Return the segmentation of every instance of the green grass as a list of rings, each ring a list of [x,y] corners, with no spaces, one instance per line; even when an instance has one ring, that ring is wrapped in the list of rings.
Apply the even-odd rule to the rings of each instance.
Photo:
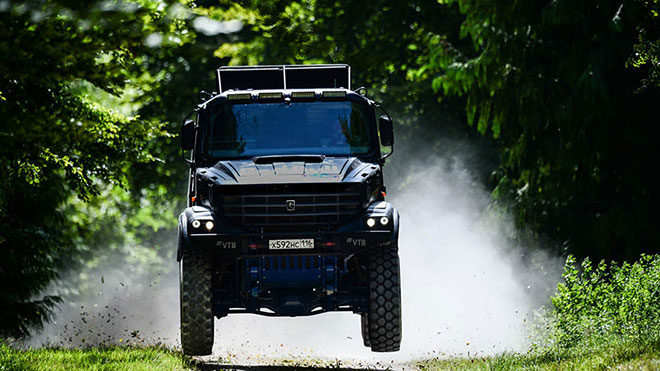
[[[660,370],[660,343],[639,344],[631,343],[620,343],[616,344],[608,343],[595,348],[587,348],[575,349],[562,353],[550,352],[543,354],[530,353],[526,354],[505,354],[494,357],[472,358],[435,359],[418,362],[415,366],[422,370],[603,370],[607,369],[630,370]]]
[[[646,344],[622,344],[604,345],[597,349],[584,348],[561,354],[554,353],[538,354],[505,354],[494,357],[473,358],[435,359],[417,362],[414,366],[421,370],[601,370],[615,368],[619,370],[660,370],[660,343]],[[195,364],[178,352],[164,348],[154,347],[119,347],[95,348],[80,350],[68,350],[53,348],[22,351],[0,344],[0,371],[19,370],[196,370]],[[294,368],[301,365],[282,362],[282,366]],[[336,367],[338,365],[320,365],[313,366]]]
[[[76,350],[67,350],[52,348],[29,350],[18,350],[0,343],[0,371],[19,370],[129,370],[195,370],[193,363],[178,352],[160,347],[117,347],[95,348]]]

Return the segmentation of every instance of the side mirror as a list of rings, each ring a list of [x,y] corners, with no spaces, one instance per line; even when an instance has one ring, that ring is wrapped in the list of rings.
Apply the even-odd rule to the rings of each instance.
[[[193,150],[195,141],[195,124],[193,120],[188,119],[184,123],[182,127],[181,138],[181,142],[182,150]]]
[[[381,145],[384,146],[392,146],[394,143],[393,125],[391,117],[387,116],[388,115],[384,115],[379,117],[379,130]]]

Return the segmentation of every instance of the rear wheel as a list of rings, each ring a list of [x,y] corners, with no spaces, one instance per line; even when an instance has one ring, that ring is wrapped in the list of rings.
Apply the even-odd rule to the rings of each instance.
[[[401,314],[400,275],[398,251],[397,246],[385,246],[376,249],[369,259],[369,291],[370,295],[369,302],[368,324],[369,340],[372,351],[379,352],[392,352],[399,351],[402,333]]]
[[[184,248],[179,270],[180,286],[181,339],[183,353],[187,355],[209,355],[212,351],[214,331],[214,318],[212,308],[212,258],[206,249],[200,249]]]

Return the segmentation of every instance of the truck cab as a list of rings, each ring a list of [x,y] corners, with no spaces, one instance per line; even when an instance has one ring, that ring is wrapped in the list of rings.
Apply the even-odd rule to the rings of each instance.
[[[374,102],[366,97],[365,89],[351,90],[350,67],[346,65],[259,66],[221,67],[217,72],[217,92],[206,95],[194,112],[196,118],[185,120],[182,130],[182,149],[190,166],[187,208],[179,216],[177,259],[180,265],[181,341],[184,353],[191,355],[210,355],[214,339],[214,318],[243,313],[271,316],[307,316],[333,311],[349,311],[360,315],[364,345],[378,352],[398,351],[401,339],[401,310],[398,247],[399,215],[394,206],[387,202],[383,174],[384,159],[392,153],[393,141],[392,119]]]

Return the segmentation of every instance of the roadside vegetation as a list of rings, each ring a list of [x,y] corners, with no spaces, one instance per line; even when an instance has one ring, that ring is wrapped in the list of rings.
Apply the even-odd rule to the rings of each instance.
[[[639,261],[632,263],[607,263],[603,261],[595,265],[587,258],[578,266],[573,256],[567,259],[563,275],[564,281],[558,285],[558,290],[552,298],[552,307],[539,314],[535,343],[527,354],[505,354],[497,357],[444,359],[434,359],[417,364],[422,369],[518,369],[522,368],[555,370],[560,369],[603,369],[613,367],[625,369],[660,369],[660,267],[660,255],[642,255]]]
[[[552,306],[539,314],[534,341],[529,352],[522,354],[507,354],[491,357],[432,359],[414,365],[423,370],[448,369],[467,369],[490,370],[495,369],[586,370],[611,368],[652,370],[660,368],[660,311],[657,305],[660,300],[660,255],[642,255],[638,261],[633,263],[594,263],[585,258],[579,265],[573,257],[567,258],[562,281],[552,299]],[[195,369],[195,362],[174,350],[156,347],[115,347],[66,350],[53,348],[21,351],[0,343],[0,370],[149,370],[165,369],[174,370],[186,370]]]

